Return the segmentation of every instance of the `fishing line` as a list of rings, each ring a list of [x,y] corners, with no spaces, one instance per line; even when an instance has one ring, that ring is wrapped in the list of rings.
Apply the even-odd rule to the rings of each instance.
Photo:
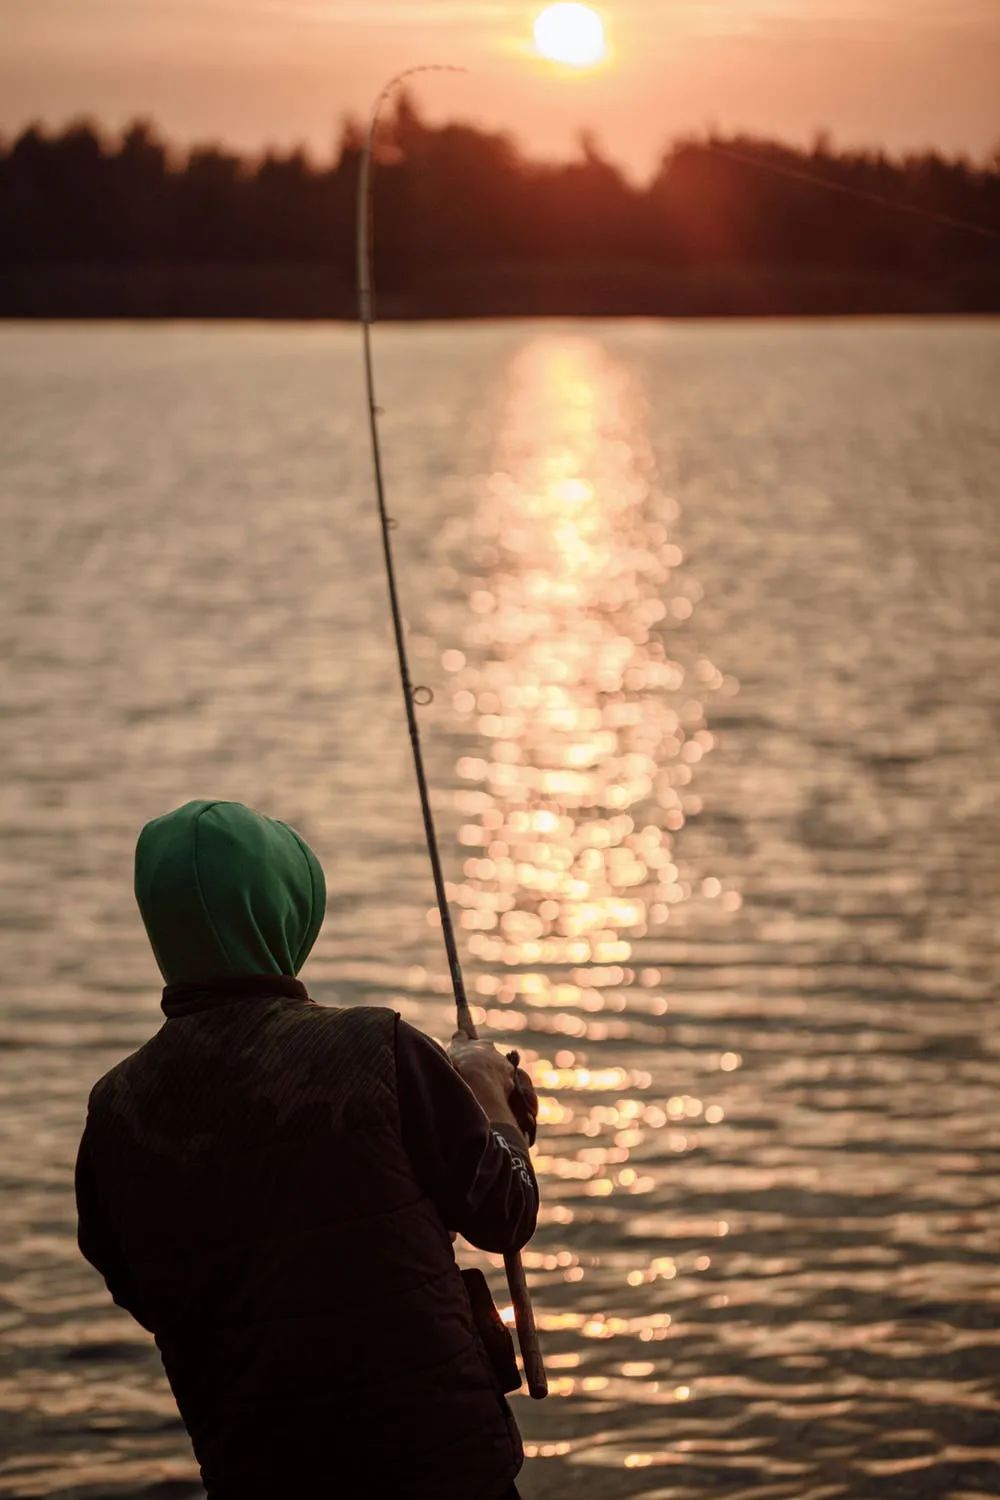
[[[900,202],[869,190],[835,182],[831,179],[774,163],[709,141],[697,145],[717,156],[769,173],[831,192],[859,199],[899,213],[928,220],[958,230],[1000,242],[1000,232],[983,225],[919,206]]]

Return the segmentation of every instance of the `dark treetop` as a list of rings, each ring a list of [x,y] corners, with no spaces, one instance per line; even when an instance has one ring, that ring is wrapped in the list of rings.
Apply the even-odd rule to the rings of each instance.
[[[636,186],[583,134],[577,159],[557,164],[530,160],[509,137],[462,124],[427,125],[404,94],[382,135],[376,187],[376,267],[382,317],[567,313],[630,314],[997,310],[1000,297],[1000,156],[979,165],[929,152],[893,159],[878,151],[840,151],[821,135],[809,150],[744,136],[679,140],[668,147],[652,180]],[[34,125],[0,149],[0,314],[354,316],[354,219],[361,132],[348,122],[330,161],[318,164],[301,151],[245,159],[215,144],[174,151],[141,121],[113,140],[84,121],[51,136]],[[957,227],[949,219],[980,226],[987,234]]]

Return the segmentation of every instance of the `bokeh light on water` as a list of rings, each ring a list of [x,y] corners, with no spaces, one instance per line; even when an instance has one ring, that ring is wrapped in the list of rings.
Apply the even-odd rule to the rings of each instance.
[[[669,917],[670,906],[690,895],[673,860],[673,840],[683,825],[685,803],[701,806],[691,790],[697,764],[712,747],[703,701],[724,679],[711,662],[701,659],[696,675],[674,656],[673,624],[691,614],[690,592],[672,581],[683,556],[664,521],[676,521],[678,507],[649,488],[654,480],[640,392],[592,343],[553,340],[533,345],[515,362],[494,471],[472,518],[452,523],[453,544],[484,572],[473,580],[465,651],[446,651],[442,664],[454,676],[453,710],[480,740],[483,754],[462,757],[455,769],[469,788],[455,798],[468,820],[459,829],[465,879],[454,891],[471,956],[505,978],[496,992],[503,1002],[523,996],[534,1007],[574,1005],[582,1014],[553,1016],[553,1034],[602,1039],[601,1022],[584,1020],[596,992],[632,984],[632,942]]]
[[[421,712],[451,894],[479,1017],[530,1060],[543,1102],[537,1158],[546,1206],[527,1258],[552,1381],[550,1403],[516,1402],[532,1462],[522,1484],[528,1500],[570,1495],[816,1500],[989,1495],[997,1465],[996,1084],[996,603],[995,328],[974,323],[786,325],[519,325],[379,330],[392,512],[416,675],[436,696]],[[7,646],[3,875],[8,911],[1,1115],[10,1234],[0,1265],[4,1328],[0,1406],[18,1424],[0,1495],[195,1495],[190,1457],[148,1340],[115,1310],[75,1253],[69,1175],[88,1084],[156,1026],[156,980],[129,893],[131,846],[141,821],[193,795],[235,796],[300,824],[324,858],[330,889],[329,923],[305,977],[321,1002],[388,1003],[442,1038],[451,1016],[386,618],[352,330],[52,328],[3,330],[3,625]]]
[[[633,1470],[659,1461],[601,1428],[622,1403],[644,1406],[689,1401],[692,1388],[674,1376],[666,1284],[706,1273],[728,1224],[709,1215],[687,1226],[687,1253],[666,1253],[678,1226],[649,1216],[674,1158],[696,1151],[702,1133],[725,1120],[724,1107],[683,1092],[664,1095],[651,1068],[615,1062],[624,1044],[635,1057],[664,1043],[669,1002],[661,969],[641,962],[642,940],[663,932],[695,892],[676,846],[687,817],[703,811],[696,786],[699,763],[715,746],[708,718],[713,696],[733,697],[739,686],[700,651],[690,625],[703,590],[683,562],[678,501],[663,492],[650,440],[648,408],[636,374],[592,339],[554,335],[531,342],[510,361],[492,469],[470,511],[451,520],[442,543],[469,571],[469,609],[460,649],[447,648],[440,663],[452,682],[452,712],[478,750],[455,764],[463,879],[450,889],[476,970],[480,1022],[521,1043],[540,1093],[542,1134],[535,1160],[544,1188],[542,1244],[527,1251],[550,1366],[550,1394],[589,1413],[588,1432],[530,1443],[534,1458],[583,1458]],[[737,910],[741,895],[706,873],[698,892]],[[713,1060],[723,1073],[740,1066],[740,1055],[730,1051]]]

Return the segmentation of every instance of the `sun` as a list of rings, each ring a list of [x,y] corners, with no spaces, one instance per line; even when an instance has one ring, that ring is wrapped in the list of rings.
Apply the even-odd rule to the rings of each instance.
[[[578,68],[591,67],[606,57],[606,42],[603,22],[599,14],[589,6],[578,3],[557,3],[549,6],[539,14],[534,25],[534,36],[538,52],[548,60]]]

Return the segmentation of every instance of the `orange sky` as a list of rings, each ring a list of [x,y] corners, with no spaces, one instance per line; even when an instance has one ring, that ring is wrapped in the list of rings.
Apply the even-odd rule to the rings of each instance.
[[[323,151],[344,111],[364,113],[373,94],[390,73],[412,63],[446,60],[473,68],[472,77],[424,81],[419,96],[432,119],[459,115],[510,129],[535,153],[565,154],[580,126],[592,125],[614,156],[638,172],[649,170],[665,137],[711,124],[771,133],[802,141],[825,125],[839,142],[911,147],[928,144],[983,155],[1000,146],[1000,0],[608,0],[600,5],[615,57],[595,73],[564,78],[527,52],[532,20],[542,5],[498,0],[0,0],[0,129],[9,134],[34,117],[54,124],[85,112],[115,127],[136,114],[152,115],[174,139],[219,138],[240,147],[308,142]]]

